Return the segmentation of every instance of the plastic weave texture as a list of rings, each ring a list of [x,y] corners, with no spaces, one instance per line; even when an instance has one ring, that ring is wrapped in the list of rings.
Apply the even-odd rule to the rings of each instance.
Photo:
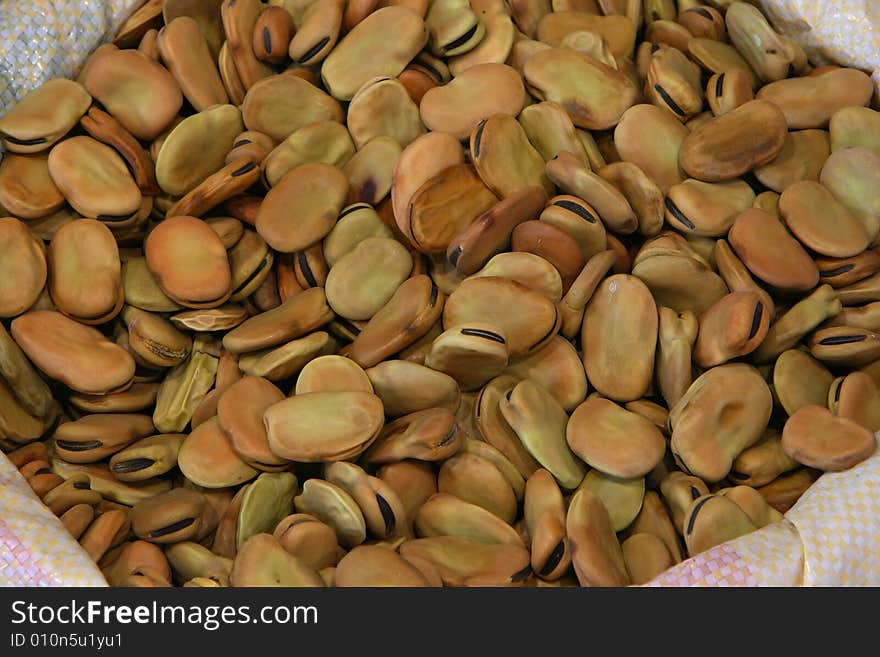
[[[27,93],[49,79],[57,77],[74,78],[89,53],[101,43],[110,39],[132,11],[143,4],[143,0],[0,0],[0,116],[7,111]]]

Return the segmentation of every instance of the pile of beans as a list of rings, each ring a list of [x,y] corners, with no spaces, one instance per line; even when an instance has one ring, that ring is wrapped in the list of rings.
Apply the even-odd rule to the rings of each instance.
[[[859,69],[812,65],[799,45],[774,30],[753,2],[677,0],[149,0],[87,60],[76,80],[50,79],[0,118],[0,423],[0,445],[36,493],[92,557],[112,586],[619,586],[645,583],[682,560],[777,521],[823,472],[846,470],[874,454],[880,417],[880,114],[872,109],[872,80]]]

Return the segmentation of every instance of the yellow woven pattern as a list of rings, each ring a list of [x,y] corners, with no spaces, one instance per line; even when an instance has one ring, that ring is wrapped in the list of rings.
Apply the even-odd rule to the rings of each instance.
[[[880,448],[871,458],[844,472],[823,474],[786,514],[784,520],[700,554],[667,571],[649,584],[656,586],[880,586],[880,498]]]
[[[79,544],[72,538],[58,518],[51,513],[35,495],[26,481],[4,455],[0,454],[0,586],[106,586],[106,582],[100,571]]]
[[[796,526],[802,540],[805,562],[803,580],[804,586],[841,586],[880,585],[880,469],[880,453],[844,473],[825,473],[803,496],[786,516]]]
[[[655,587],[714,587],[718,586],[737,587],[799,586],[803,569],[803,550],[797,530],[791,522],[784,520],[719,546],[685,561],[654,579],[648,586]]]

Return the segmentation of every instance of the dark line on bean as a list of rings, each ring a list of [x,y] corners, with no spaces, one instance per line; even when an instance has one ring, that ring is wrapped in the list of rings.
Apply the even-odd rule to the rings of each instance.
[[[540,572],[540,576],[547,576],[558,566],[565,552],[565,544],[563,540],[560,541],[548,557],[548,558]]]
[[[457,246],[452,252],[449,257],[450,263],[454,266],[452,267],[456,267],[463,250],[461,246]]]
[[[393,510],[389,504],[378,492],[376,495],[376,500],[384,520],[386,533],[389,534],[394,530],[396,523],[396,519]]]
[[[66,451],[79,452],[87,451],[99,448],[103,446],[103,441],[97,440],[82,442],[69,441],[61,439],[56,439],[56,446]]]
[[[247,287],[262,271],[266,269],[270,261],[269,255],[263,258],[263,259],[258,266],[235,290],[232,294],[237,294]]]
[[[699,14],[708,20],[713,21],[713,17],[705,8],[695,7],[688,10],[687,11]]]
[[[506,392],[504,396],[507,401],[510,401],[512,394],[513,389],[511,388]]]
[[[665,103],[667,103],[672,111],[678,115],[684,117],[685,113],[675,102],[661,86],[655,83],[654,88],[661,97]]]
[[[256,163],[252,161],[235,171],[230,175],[233,177],[238,177],[256,168]]]
[[[748,338],[750,341],[756,335],[760,326],[761,321],[763,313],[763,304],[759,301],[756,306],[753,317],[750,332]]]
[[[310,287],[319,287],[313,273],[309,265],[306,255],[304,251],[299,251],[297,254],[297,263],[300,265],[303,275]]]
[[[263,28],[262,38],[263,36],[263,44],[265,49],[267,53],[272,53],[272,47],[271,32],[267,26]]]
[[[243,139],[238,141],[233,144],[233,149],[236,148],[253,143],[252,140],[247,139]]]
[[[302,64],[315,56],[326,46],[330,39],[329,37],[325,37],[309,50],[299,59],[298,63]]]
[[[682,470],[687,474],[693,474],[689,469],[684,461],[678,453],[673,451],[672,453],[675,458],[677,463]]]
[[[409,217],[410,227],[410,231],[411,232],[414,243],[414,245],[419,249],[423,248],[416,234],[412,229],[412,215],[414,207],[410,206]]]
[[[133,217],[135,213],[125,215],[115,215],[99,214],[97,217],[98,220],[103,222],[110,223],[123,222],[128,220]]]
[[[519,571],[513,574],[510,579],[511,582],[514,583],[520,582],[526,580],[532,573],[531,565],[527,565],[526,567]]]
[[[529,351],[533,350],[537,346],[541,344],[547,340],[555,331],[557,323],[558,315],[558,310],[554,305],[554,318],[553,322],[548,330],[543,337],[532,345],[528,350]]]
[[[439,83],[443,83],[443,77],[439,70],[431,65],[421,61],[417,62],[416,61],[416,65],[425,68]]]
[[[168,535],[190,526],[195,522],[195,518],[186,518],[167,526],[154,531],[150,532],[150,537],[156,538]]]
[[[482,134],[486,124],[486,120],[481,121],[474,136],[474,143],[473,150],[474,158],[478,158],[480,154],[480,150]]]
[[[88,482],[77,482],[73,484],[73,488],[79,490],[91,490],[90,485]]]
[[[553,206],[561,207],[574,213],[590,223],[597,223],[597,218],[594,216],[581,205],[573,201],[565,200],[554,202]]]
[[[715,93],[716,97],[720,98],[723,93],[723,84],[725,76],[725,73],[721,73],[716,80],[715,89]]]
[[[28,146],[46,143],[49,139],[45,138],[19,139],[5,133],[0,133],[0,137],[10,143],[23,146]]]
[[[696,487],[692,486],[691,485],[690,490],[692,497],[694,500],[700,497],[701,493],[700,492]]]
[[[447,52],[467,43],[475,34],[479,26],[479,23],[475,23],[473,27],[471,28],[461,36],[446,45],[441,47],[442,52]]]
[[[691,534],[697,514],[704,504],[714,497],[708,495],[706,498],[696,504],[690,516],[687,527],[686,532],[687,536]]]
[[[505,339],[500,335],[490,331],[478,329],[471,329],[465,328],[460,330],[461,334],[469,336],[479,337],[494,341],[502,344],[506,344]]]
[[[336,322],[344,329],[348,331],[356,336],[360,334],[360,330],[353,324],[346,319],[342,317],[337,316]]]
[[[38,470],[33,474],[35,475],[48,474],[52,474],[52,472],[51,468],[47,467],[43,467]]]
[[[429,307],[434,307],[437,301],[439,292],[439,288],[435,285],[432,284],[432,287],[429,299]]]
[[[337,221],[359,209],[366,208],[370,208],[371,206],[365,203],[357,203],[359,204],[354,204],[343,210],[337,217]]]
[[[143,457],[145,458],[135,458],[117,462],[112,468],[112,471],[118,473],[127,473],[136,472],[151,467],[155,462],[155,460]]]
[[[452,442],[457,434],[458,428],[456,423],[453,423],[448,433],[444,436],[443,440],[440,441],[437,446],[440,447],[446,446]]]
[[[833,269],[824,271],[820,269],[820,277],[834,277],[848,272],[855,268],[855,264],[849,263],[851,264],[846,264]]]
[[[741,179],[747,183],[755,194],[757,195],[768,189],[763,185],[756,177],[751,171],[741,176]]]
[[[745,480],[750,478],[750,475],[736,471],[731,470],[728,476],[734,479]]]
[[[688,219],[668,196],[664,201],[664,202],[667,209],[673,217],[689,229],[694,230],[696,229],[695,224]]]
[[[842,382],[841,380],[838,384],[837,382],[836,388],[834,394],[834,402],[838,402],[839,400],[841,390],[842,386]]]
[[[834,336],[826,338],[820,341],[819,344],[825,346],[829,346],[861,342],[867,339],[867,335],[852,335],[848,336]]]

